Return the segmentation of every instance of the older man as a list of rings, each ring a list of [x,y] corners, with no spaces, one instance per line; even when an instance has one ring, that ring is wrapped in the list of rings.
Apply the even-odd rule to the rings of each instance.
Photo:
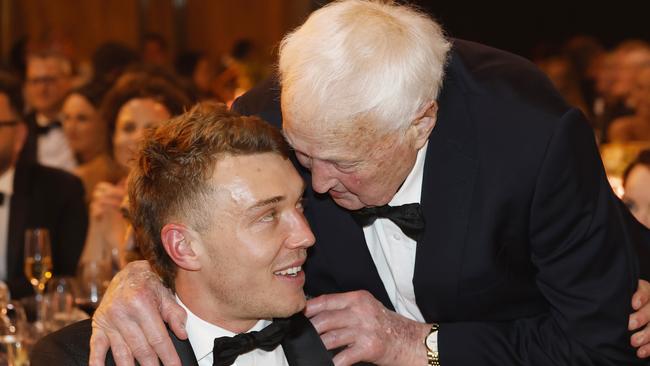
[[[145,140],[140,156],[129,177],[129,196],[134,229],[144,255],[176,295],[176,300],[188,313],[187,327],[189,342],[176,340],[175,345],[185,365],[232,365],[298,366],[331,365],[331,358],[311,324],[300,311],[305,307],[303,264],[306,258],[306,250],[314,244],[314,237],[303,214],[302,199],[305,184],[289,159],[289,149],[279,131],[256,117],[242,117],[221,106],[205,104],[196,106],[188,112],[161,125]],[[90,323],[86,321],[67,328],[44,339],[32,353],[32,365],[87,365]]]
[[[382,365],[641,365],[629,343],[628,315],[638,273],[633,246],[638,231],[608,186],[590,130],[581,113],[566,105],[543,75],[524,59],[474,43],[444,39],[440,27],[428,17],[405,6],[358,0],[338,1],[319,10],[282,42],[279,61],[283,130],[300,163],[309,170],[315,198],[306,212],[320,245],[312,250],[306,270],[308,294],[318,296],[308,302],[306,311],[328,348],[341,350],[334,359],[338,366],[364,361]],[[143,317],[122,306],[137,288],[140,301],[162,302],[163,316],[180,335],[183,316],[157,291],[143,291],[142,280],[120,294],[120,301],[104,305],[97,319],[106,324],[103,314],[136,330],[123,335],[142,364],[150,363],[155,350],[169,365],[175,364],[165,341],[149,329],[161,320],[151,318],[152,306]],[[271,117],[278,98],[242,99],[235,108]],[[98,327],[92,343],[100,356],[106,345],[99,338],[112,328]],[[155,338],[151,347],[138,340]]]

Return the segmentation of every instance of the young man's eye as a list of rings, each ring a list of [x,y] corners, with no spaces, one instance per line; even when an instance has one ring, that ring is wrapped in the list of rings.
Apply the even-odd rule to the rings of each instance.
[[[277,212],[274,210],[272,211],[270,211],[261,217],[260,220],[262,222],[271,222],[275,220],[277,216]]]

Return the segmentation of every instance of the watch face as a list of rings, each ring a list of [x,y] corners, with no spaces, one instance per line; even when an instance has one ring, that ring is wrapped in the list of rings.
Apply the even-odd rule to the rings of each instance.
[[[426,339],[425,344],[428,349],[433,352],[433,351],[437,352],[438,350],[438,333],[439,332],[435,331],[431,333],[426,337]]]

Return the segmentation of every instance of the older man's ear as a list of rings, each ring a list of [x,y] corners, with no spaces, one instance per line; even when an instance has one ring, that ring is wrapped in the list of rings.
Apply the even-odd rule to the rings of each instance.
[[[199,260],[199,255],[201,250],[200,245],[200,238],[195,231],[183,224],[170,223],[165,225],[161,231],[161,238],[165,250],[174,263],[183,269],[190,271],[197,271],[201,269],[201,264]]]
[[[417,150],[423,147],[436,124],[438,106],[435,101],[430,101],[421,111],[416,119],[411,124],[408,133],[412,133],[414,136],[414,146]]]

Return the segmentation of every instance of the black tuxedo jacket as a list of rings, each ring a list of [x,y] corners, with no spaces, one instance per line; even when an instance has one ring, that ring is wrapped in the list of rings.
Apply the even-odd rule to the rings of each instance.
[[[25,142],[21,151],[18,159],[19,163],[36,163],[37,161],[38,137],[37,132],[36,113],[32,112],[25,116],[25,122],[27,126],[27,136]]]
[[[89,354],[89,341],[91,334],[91,320],[85,320],[69,326],[47,336],[37,343],[30,356],[31,366],[79,366],[88,364]],[[281,344],[290,366],[333,366],[332,359],[309,320],[300,312],[291,317],[290,330]],[[183,365],[185,366],[198,365],[189,341],[176,338],[173,332],[169,331],[170,336]],[[109,350],[106,361],[106,366],[116,365]]]
[[[75,274],[77,263],[84,245],[88,221],[88,215],[84,200],[84,190],[81,181],[76,177],[64,171],[35,164],[21,163],[16,166],[11,201],[8,233],[1,233],[7,236],[7,258],[1,258],[7,261],[7,281],[13,298],[19,298],[32,293],[32,288],[24,273],[24,233],[27,228],[45,227],[50,230],[54,276],[71,276]]]
[[[639,273],[633,246],[640,238],[639,226],[631,223],[624,207],[610,190],[592,133],[581,112],[567,105],[545,77],[534,65],[516,56],[474,43],[455,39],[438,102],[439,111],[426,154],[421,201],[427,228],[417,247],[413,282],[417,304],[427,322],[440,322],[439,345],[442,366],[489,365],[643,365],[629,344],[628,317],[632,311],[630,304]],[[330,198],[307,193],[310,199],[305,211],[317,239],[306,264],[306,291],[313,295],[367,289],[389,309],[393,308],[368,250],[363,233],[347,211],[337,206]],[[232,108],[244,114],[257,114],[265,118],[280,117],[277,81],[271,80],[236,101]]]

